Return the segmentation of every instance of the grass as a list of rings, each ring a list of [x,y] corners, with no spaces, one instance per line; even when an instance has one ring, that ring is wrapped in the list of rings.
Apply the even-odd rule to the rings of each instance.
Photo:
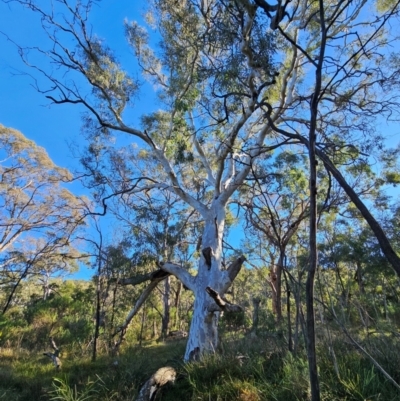
[[[122,401],[135,400],[141,385],[161,366],[173,366],[178,372],[176,384],[164,387],[157,397],[157,401],[226,401],[300,401],[309,399],[307,358],[301,351],[297,356],[285,351],[283,346],[266,338],[260,338],[256,341],[244,338],[225,343],[223,355],[217,354],[206,357],[201,362],[184,364],[182,360],[185,344],[181,342],[162,344],[147,344],[146,348],[126,347],[117,359],[102,355],[94,364],[89,357],[64,358],[62,371],[56,372],[48,358],[25,350],[14,351],[9,349],[0,349],[0,400],[15,401],[108,401],[117,400]],[[330,354],[324,344],[319,344],[318,355],[322,399],[326,401],[394,401],[399,399],[397,390],[367,360],[348,345],[338,339],[335,345],[339,376],[335,372]],[[393,363],[385,368],[396,373],[399,350],[397,343],[391,345],[386,343],[390,359],[383,354],[382,359]]]

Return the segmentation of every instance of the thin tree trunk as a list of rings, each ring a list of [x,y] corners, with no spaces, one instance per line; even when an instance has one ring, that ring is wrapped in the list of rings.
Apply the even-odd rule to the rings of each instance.
[[[306,283],[306,313],[307,347],[311,392],[312,401],[320,401],[320,394],[316,355],[315,334],[315,322],[314,299],[314,287],[315,275],[317,267],[317,201],[316,197],[317,193],[317,181],[315,151],[315,125],[313,130],[310,129],[310,146],[309,150],[310,168],[310,217],[309,240],[310,256],[309,265]],[[316,93],[316,92],[313,97],[317,97]]]
[[[150,283],[142,293],[129,313],[125,321],[122,326],[121,326],[113,333],[112,338],[118,334],[119,334],[119,339],[114,344],[113,349],[113,353],[117,355],[119,348],[125,337],[126,332],[129,325],[133,318],[140,310],[140,309],[156,286],[157,286],[159,282],[166,278],[165,276],[154,279]]]
[[[167,277],[164,281],[163,305],[163,309],[162,325],[161,336],[164,341],[167,336],[168,336],[168,333],[170,321],[170,277]]]
[[[157,321],[154,317],[153,321],[152,336],[153,340],[155,338],[157,338],[158,334],[157,325]]]
[[[285,278],[286,292],[287,296],[286,299],[287,319],[288,339],[288,350],[293,353],[293,343],[292,332],[291,311],[291,307],[290,300],[291,292],[290,287],[287,276],[285,273],[285,270],[283,270],[284,278]]]
[[[321,93],[322,75],[322,70],[325,52],[326,36],[326,32],[324,14],[324,5],[323,0],[319,0],[319,10],[321,33],[320,53],[316,70],[314,93],[311,101],[310,112],[311,113],[309,135],[309,161],[310,175],[309,180],[310,202],[309,241],[310,257],[306,283],[306,310],[307,350],[310,380],[311,396],[311,401],[320,401],[320,393],[316,354],[315,333],[314,289],[315,275],[317,268],[318,259],[317,248],[317,167],[316,154],[316,134],[318,113],[319,97]]]
[[[113,291],[112,305],[111,312],[110,322],[109,329],[110,330],[109,335],[109,349],[113,349],[112,340],[114,328],[115,309],[116,305],[116,298],[118,286],[118,284],[115,284]]]
[[[275,285],[276,293],[275,291],[276,299],[276,312],[277,320],[278,324],[280,324],[282,320],[282,271],[284,262],[284,258],[285,252],[283,248],[282,250],[281,248],[277,266],[276,267],[276,278]]]
[[[143,306],[142,313],[141,326],[139,340],[139,346],[142,346],[143,334],[144,330],[145,318],[145,309]]]
[[[30,264],[27,264],[27,266],[24,271],[18,279],[12,288],[11,292],[7,299],[6,303],[3,309],[2,314],[4,315],[8,309],[11,304],[12,299],[18,287],[23,279],[26,278],[28,272],[31,266]]]
[[[101,285],[100,281],[101,267],[101,261],[99,261],[99,265],[97,281],[96,290],[96,306],[95,325],[95,329],[93,342],[92,359],[93,363],[96,359],[97,355],[97,342],[99,335],[100,322],[101,308]]]
[[[384,308],[385,320],[388,321],[389,319],[388,312],[387,301],[386,290],[385,281],[383,278],[382,284],[383,300]]]
[[[357,269],[356,273],[356,277],[360,293],[361,294],[365,294],[365,290],[362,275],[362,269],[361,264],[358,260],[356,263]]]
[[[399,277],[400,277],[400,258],[393,249],[388,238],[379,224],[359,197],[340,172],[325,153],[319,150],[316,150],[316,154],[323,162],[327,170],[332,174],[343,189],[360,212],[369,225],[378,241],[382,251]]]

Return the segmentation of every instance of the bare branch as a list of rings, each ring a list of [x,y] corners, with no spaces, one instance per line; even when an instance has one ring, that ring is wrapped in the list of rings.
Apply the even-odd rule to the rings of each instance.
[[[186,270],[183,267],[171,262],[160,262],[159,265],[161,269],[173,275],[181,281],[185,287],[186,287],[192,291],[194,291],[195,287],[195,283],[196,277],[193,276]]]
[[[206,287],[206,292],[211,296],[209,297],[213,298],[216,304],[216,308],[211,308],[210,312],[221,311],[231,312],[235,313],[242,312],[243,308],[239,305],[233,304],[224,299],[214,290],[210,287]]]

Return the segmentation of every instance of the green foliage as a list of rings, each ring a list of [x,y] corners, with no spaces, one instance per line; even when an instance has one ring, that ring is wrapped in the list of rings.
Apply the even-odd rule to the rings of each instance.
[[[396,171],[385,172],[385,178],[387,183],[395,185],[395,186],[399,184],[400,182],[400,173]]]

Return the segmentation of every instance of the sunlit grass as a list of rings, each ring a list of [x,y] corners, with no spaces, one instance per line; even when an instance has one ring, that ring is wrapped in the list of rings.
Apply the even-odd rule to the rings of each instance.
[[[201,362],[184,364],[182,358],[185,346],[184,342],[160,343],[150,342],[141,347],[124,346],[118,358],[100,354],[96,362],[91,361],[90,355],[64,357],[62,371],[56,371],[50,360],[38,352],[18,351],[6,348],[0,350],[0,400],[15,401],[48,401],[52,400],[69,401],[91,401],[134,400],[142,384],[161,366],[173,366],[178,372],[176,383],[163,389],[157,399],[165,401],[273,401],[305,401],[309,399],[308,367],[305,352],[300,349],[297,355],[289,353],[284,345],[268,337],[251,339],[242,336],[235,339],[225,339],[223,352],[206,357]],[[339,337],[334,344],[339,372],[339,377],[333,367],[332,358],[326,346],[321,343],[318,348],[318,356],[321,385],[321,396],[324,401],[398,401],[397,391],[369,361]],[[399,345],[394,341],[386,344],[385,352],[391,353],[386,358],[386,368],[394,376],[398,369]],[[378,346],[381,339],[373,338]]]

